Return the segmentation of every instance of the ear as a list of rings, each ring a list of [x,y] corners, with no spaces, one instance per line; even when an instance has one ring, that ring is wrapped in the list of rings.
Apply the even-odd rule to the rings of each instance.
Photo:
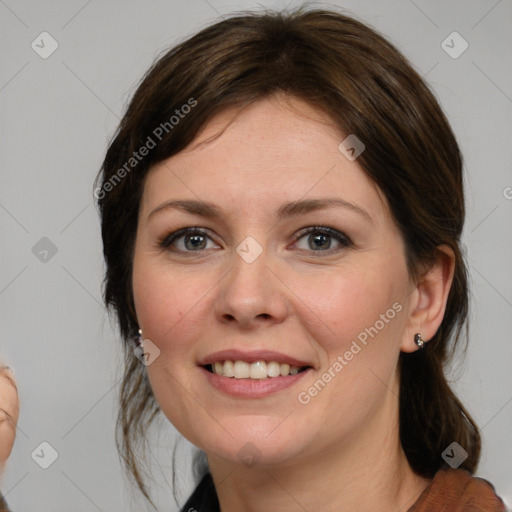
[[[413,338],[416,333],[420,333],[425,343],[434,336],[442,322],[446,308],[446,304],[453,279],[455,264],[455,256],[453,251],[448,245],[439,245],[437,249],[437,255],[434,264],[420,277],[411,293],[409,316],[401,346],[401,352],[413,352],[419,349]]]

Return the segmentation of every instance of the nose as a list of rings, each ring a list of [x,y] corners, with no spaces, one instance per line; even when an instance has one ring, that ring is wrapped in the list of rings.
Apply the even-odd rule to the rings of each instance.
[[[287,289],[278,273],[268,266],[269,261],[264,250],[255,261],[249,262],[243,259],[238,253],[234,253],[232,268],[221,281],[218,295],[215,301],[216,315],[221,323],[230,324],[236,324],[241,330],[249,330],[261,326],[269,326],[283,322],[287,314],[289,302],[286,293]]]

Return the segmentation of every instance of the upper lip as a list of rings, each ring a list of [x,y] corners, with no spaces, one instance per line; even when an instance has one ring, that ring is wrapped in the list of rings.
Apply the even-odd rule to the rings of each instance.
[[[285,354],[274,351],[267,350],[247,351],[232,349],[215,352],[209,355],[198,362],[202,366],[228,360],[231,361],[244,361],[250,363],[261,361],[275,361],[281,364],[288,364],[291,366],[305,367],[306,366],[312,366],[310,363],[300,360]]]

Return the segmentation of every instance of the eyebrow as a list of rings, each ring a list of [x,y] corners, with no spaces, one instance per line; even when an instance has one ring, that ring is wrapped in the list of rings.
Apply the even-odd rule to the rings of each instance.
[[[357,213],[372,222],[371,216],[362,208],[357,205],[342,199],[334,197],[335,198],[307,199],[303,200],[288,202],[281,205],[276,212],[277,220],[282,221],[283,219],[305,214],[314,211],[334,207],[340,207],[348,209]],[[157,213],[169,209],[178,209],[188,213],[214,219],[221,217],[221,209],[213,203],[209,202],[194,200],[169,200],[152,210],[148,216],[148,220]]]

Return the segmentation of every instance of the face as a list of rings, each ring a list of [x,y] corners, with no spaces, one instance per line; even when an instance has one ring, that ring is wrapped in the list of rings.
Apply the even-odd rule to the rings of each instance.
[[[406,329],[412,286],[408,276],[403,239],[392,218],[385,198],[357,164],[337,149],[345,136],[324,116],[303,101],[283,96],[262,100],[241,111],[225,111],[210,122],[186,150],[155,166],[148,175],[140,208],[133,267],[133,287],[137,317],[147,348],[160,353],[146,368],[154,394],[164,414],[186,438],[213,457],[237,463],[249,454],[261,464],[284,464],[322,454],[372,428],[392,423],[397,401],[397,362]],[[188,201],[209,203],[206,207]]]

